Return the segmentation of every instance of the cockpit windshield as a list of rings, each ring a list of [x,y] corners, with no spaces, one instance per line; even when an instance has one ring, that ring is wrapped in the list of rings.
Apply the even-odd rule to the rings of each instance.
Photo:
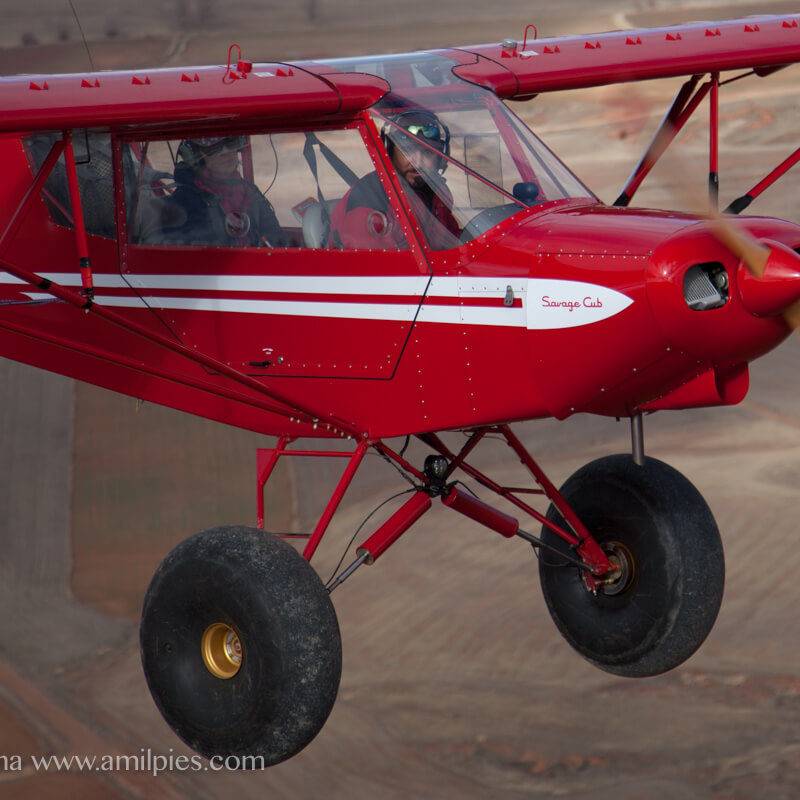
[[[415,213],[433,249],[445,249],[466,242],[527,207],[568,198],[596,199],[591,192],[493,93],[458,78],[452,71],[457,62],[438,53],[370,57],[326,62],[340,70],[370,73],[386,79],[392,90],[373,108],[374,120]]]

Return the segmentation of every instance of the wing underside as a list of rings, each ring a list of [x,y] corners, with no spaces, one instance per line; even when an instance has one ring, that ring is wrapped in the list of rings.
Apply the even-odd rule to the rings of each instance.
[[[479,45],[460,49],[466,57],[465,62],[453,69],[459,77],[490,89],[505,99],[525,99],[539,93],[661,78],[744,69],[764,70],[797,62],[800,58],[800,15],[758,16],[718,22],[695,22],[677,26],[535,40],[524,43],[508,41],[502,44]]]
[[[294,63],[258,63],[246,74],[224,66],[191,67],[60,75],[25,75],[0,78],[0,133],[67,128],[141,129],[146,127],[234,125],[266,120],[272,123],[351,116],[377,103],[391,87],[390,82],[365,70],[345,73],[335,62],[313,61]],[[743,69],[765,72],[800,60],[800,15],[758,16],[719,22],[698,22],[669,27],[622,31],[456,48],[440,51],[456,62],[453,71],[459,78],[491,90],[504,99],[527,99],[539,93],[634,81]]]

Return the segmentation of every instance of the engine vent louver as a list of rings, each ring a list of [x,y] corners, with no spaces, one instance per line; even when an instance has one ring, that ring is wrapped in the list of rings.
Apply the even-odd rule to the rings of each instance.
[[[687,304],[692,310],[703,311],[715,309],[724,306],[728,298],[728,278],[727,273],[723,265],[719,263],[708,263],[693,266],[686,271],[684,278],[684,296]]]

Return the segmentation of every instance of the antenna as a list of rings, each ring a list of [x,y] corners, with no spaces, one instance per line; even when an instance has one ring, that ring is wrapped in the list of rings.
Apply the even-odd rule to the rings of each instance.
[[[88,58],[90,66],[92,72],[95,72],[96,70],[88,43],[82,27],[81,23],[74,5],[73,0],[67,0],[71,9],[80,33]]]

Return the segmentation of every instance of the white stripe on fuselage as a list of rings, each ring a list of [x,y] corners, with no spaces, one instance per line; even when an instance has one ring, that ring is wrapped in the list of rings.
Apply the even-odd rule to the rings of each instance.
[[[541,330],[570,328],[591,324],[618,314],[633,302],[629,297],[612,289],[590,283],[541,278],[390,276],[255,276],[138,275],[126,277],[149,306],[176,310],[394,321],[432,323],[511,327]],[[203,296],[173,297],[158,294],[170,290],[186,291],[247,292],[258,294],[359,295],[381,298],[373,302],[363,303],[317,299],[247,299]],[[93,281],[98,289],[130,289],[125,279],[118,275],[96,274]],[[139,296],[101,296],[97,300],[105,306],[142,308]],[[46,273],[41,276],[65,286],[81,286],[78,273]],[[510,286],[513,299],[521,302],[511,306],[479,305],[481,300],[506,297]],[[424,303],[392,302],[392,298],[424,296]],[[25,292],[31,299],[47,299],[52,295],[38,292]],[[6,275],[0,283],[25,284],[20,280]],[[436,303],[439,298],[462,300],[457,304]],[[464,300],[478,301],[477,305],[463,304]]]

